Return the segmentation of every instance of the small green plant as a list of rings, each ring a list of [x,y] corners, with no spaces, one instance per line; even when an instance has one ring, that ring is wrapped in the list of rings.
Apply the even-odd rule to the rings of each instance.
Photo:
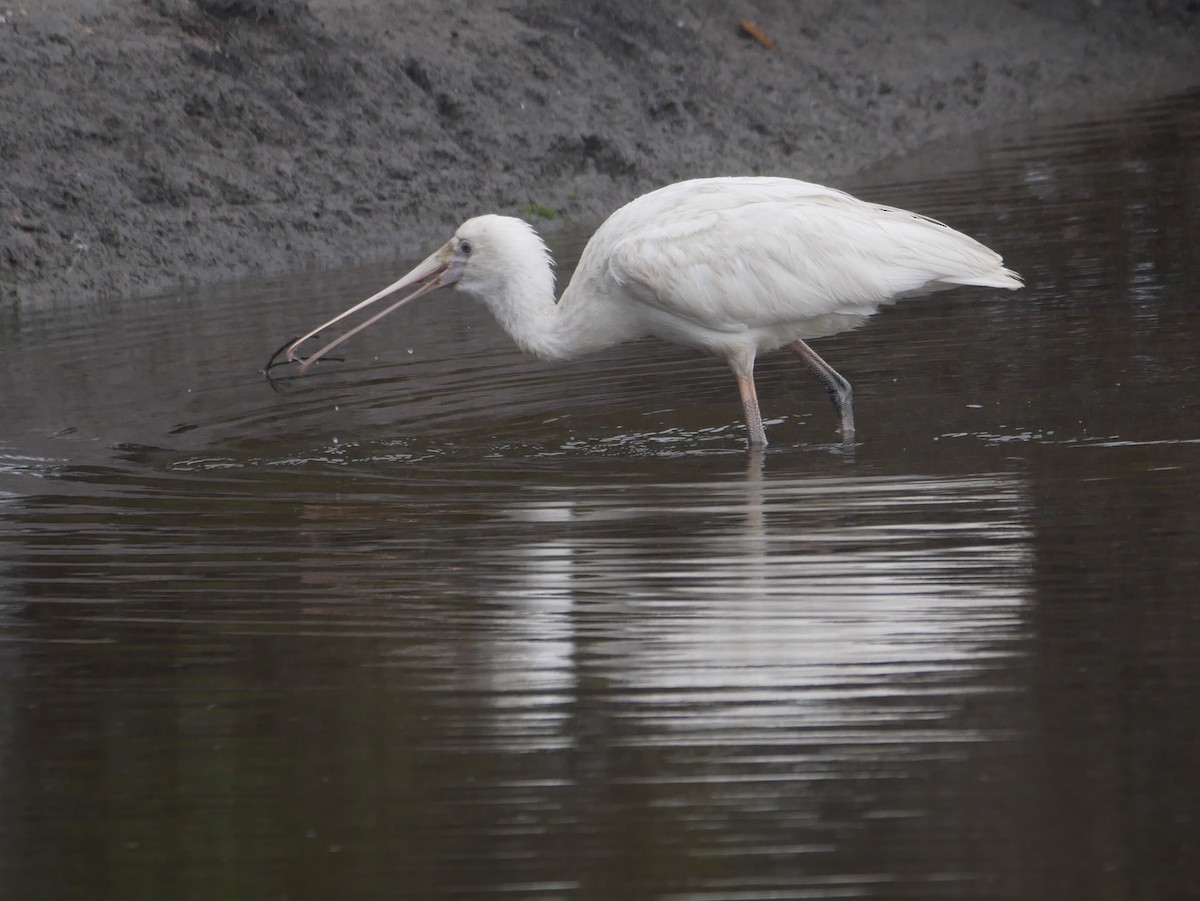
[[[529,217],[537,217],[548,220],[553,220],[558,218],[559,214],[557,210],[552,207],[546,205],[534,203],[530,203],[525,208],[524,212]]]

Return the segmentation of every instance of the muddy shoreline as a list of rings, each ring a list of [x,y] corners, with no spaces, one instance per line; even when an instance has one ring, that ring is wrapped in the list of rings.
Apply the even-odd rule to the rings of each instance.
[[[668,2],[657,4],[531,0],[502,4],[365,0],[47,0],[33,8],[8,8],[0,25],[0,304],[135,293],[349,262],[415,257],[468,215],[484,211],[524,215],[545,231],[594,225],[618,204],[662,183],[699,175],[769,173],[830,182],[928,141],[1050,112],[1073,115],[1193,86],[1200,39],[1200,3],[1129,0],[965,3],[777,2]],[[775,43],[770,50],[739,27],[745,15]]]

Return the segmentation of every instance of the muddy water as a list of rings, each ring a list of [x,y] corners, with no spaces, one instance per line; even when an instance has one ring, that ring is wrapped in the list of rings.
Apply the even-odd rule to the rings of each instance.
[[[817,348],[856,384],[860,444],[848,453],[835,442],[833,410],[805,370],[783,357],[763,361],[759,385],[773,445],[763,459],[745,453],[733,380],[723,366],[657,343],[634,344],[568,367],[524,360],[476,305],[450,294],[399,315],[346,347],[347,359],[272,392],[256,370],[281,340],[388,282],[400,265],[139,299],[4,312],[0,328],[0,894],[14,898],[1036,898],[1194,898],[1200,793],[1200,417],[1199,98],[1194,94],[1119,116],[939,148],[871,174],[858,189],[945,219],[999,248],[1030,283],[1020,294],[980,291],[909,302]]]

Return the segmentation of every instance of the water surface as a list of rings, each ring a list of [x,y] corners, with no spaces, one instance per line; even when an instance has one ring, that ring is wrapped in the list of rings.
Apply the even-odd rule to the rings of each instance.
[[[936,147],[868,174],[853,190],[941,218],[995,246],[1029,281],[1024,292],[967,291],[907,302],[816,348],[855,384],[859,445],[847,453],[823,391],[788,354],[762,360],[758,383],[772,446],[763,458],[745,453],[736,388],[724,365],[660,343],[635,343],[565,367],[524,359],[478,305],[448,292],[404,311],[344,347],[346,359],[272,391],[257,370],[280,341],[393,280],[402,264],[156,296],[3,311],[0,326],[0,883],[11,898],[648,898],[1165,899],[1195,896],[1200,670],[1200,375],[1198,94],[1118,115]],[[581,241],[556,245],[564,281]]]

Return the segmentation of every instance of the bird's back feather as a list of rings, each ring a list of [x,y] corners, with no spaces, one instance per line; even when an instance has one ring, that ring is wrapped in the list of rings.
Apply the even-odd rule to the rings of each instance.
[[[835,189],[783,178],[725,178],[685,181],[644,195],[615,212],[592,237],[577,270],[590,290],[626,298],[644,307],[649,322],[678,320],[680,327],[724,332],[776,330],[799,337],[819,337],[858,324],[882,304],[963,284],[1013,289],[1022,286],[1018,275],[1004,268],[1000,256],[973,239],[934,220],[902,210],[866,203]]]

